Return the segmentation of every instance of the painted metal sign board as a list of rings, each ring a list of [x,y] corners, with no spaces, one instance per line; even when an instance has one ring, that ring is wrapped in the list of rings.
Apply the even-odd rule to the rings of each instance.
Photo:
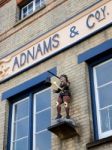
[[[6,57],[0,60],[0,82],[2,82],[7,79],[32,66],[54,55],[55,54],[60,52],[66,48],[89,36],[99,30],[107,26],[108,25],[112,24],[112,0],[109,0],[104,2],[99,3],[80,14],[77,18],[77,16],[73,18],[64,24],[60,26],[39,38],[30,43],[18,50],[12,53]]]

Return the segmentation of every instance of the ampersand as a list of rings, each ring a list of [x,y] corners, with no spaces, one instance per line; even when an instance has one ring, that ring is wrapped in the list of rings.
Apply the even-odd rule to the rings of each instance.
[[[72,26],[70,29],[70,38],[72,38],[79,34],[78,30],[77,32],[76,30],[76,26]]]

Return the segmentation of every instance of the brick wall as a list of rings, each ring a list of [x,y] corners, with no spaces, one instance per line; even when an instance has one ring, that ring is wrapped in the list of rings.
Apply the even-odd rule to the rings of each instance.
[[[63,73],[67,74],[71,83],[71,88],[72,98],[70,108],[70,113],[71,117],[77,121],[80,125],[81,131],[81,135],[64,141],[60,141],[55,135],[52,135],[52,150],[86,150],[86,144],[93,140],[91,117],[91,104],[88,74],[87,64],[83,63],[79,65],[77,63],[77,55],[111,38],[112,36],[112,31],[111,27],[101,32],[84,41],[77,45],[62,53],[57,55],[41,64],[34,67],[30,69],[26,72],[24,72],[12,79],[0,85],[0,91],[1,93],[17,85],[22,83],[47,70],[56,66],[57,66],[58,75]],[[82,0],[84,1],[78,0],[60,0],[55,1],[51,0],[47,1],[48,5],[45,9],[34,15],[27,20],[15,26],[15,22],[16,6],[15,0],[11,0],[11,1],[2,7],[0,11],[0,20],[2,20],[2,24],[0,26],[1,37],[0,38],[1,42],[0,43],[0,55],[1,57],[25,44],[33,39],[55,27],[57,25],[69,18],[78,12],[82,10],[88,6],[96,2],[95,0]],[[0,100],[0,150],[6,150],[7,137],[8,115],[8,102]],[[112,144],[106,144],[94,148],[90,150],[112,150]],[[55,118],[56,112],[55,103],[57,96],[52,93],[52,117]],[[52,9],[53,5],[59,5],[45,14],[44,13],[48,8],[49,5]],[[63,107],[62,112],[64,116],[65,112]],[[41,17],[42,12],[44,14]]]
[[[1,57],[5,55],[10,52],[11,52],[30,41],[35,38],[50,30],[61,23],[77,13],[84,9],[88,6],[93,4],[95,0],[91,0],[87,2],[88,1],[84,0],[81,2],[79,3],[78,1],[80,0],[58,0],[53,2],[53,0],[48,3],[45,9],[42,10],[38,13],[21,23],[21,24],[14,26],[16,23],[16,5],[15,0],[12,0],[12,1],[3,7],[1,8],[0,12],[1,16],[0,19],[2,23],[0,28],[0,32],[2,36],[0,36],[0,52],[1,50],[0,57]],[[58,15],[57,13],[58,11]]]

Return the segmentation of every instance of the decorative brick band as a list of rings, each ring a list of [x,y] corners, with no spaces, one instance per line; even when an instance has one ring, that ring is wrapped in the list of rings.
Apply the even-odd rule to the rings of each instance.
[[[11,0],[1,0],[0,3],[0,8],[4,5],[10,1]]]

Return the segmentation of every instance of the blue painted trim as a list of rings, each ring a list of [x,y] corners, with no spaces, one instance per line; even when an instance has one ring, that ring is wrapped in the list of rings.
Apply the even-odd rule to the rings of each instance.
[[[10,150],[11,138],[11,130],[12,116],[12,103],[9,103],[9,112],[8,125],[8,132],[7,136],[8,134],[7,139],[7,150]]]
[[[32,78],[32,79],[25,82],[11,89],[6,91],[3,93],[2,94],[2,100],[4,100],[16,95],[20,93],[33,87],[42,82],[46,80],[47,77],[52,77],[52,75],[51,75],[47,72],[45,72],[36,77]],[[50,70],[48,70],[55,74],[57,74],[57,72],[56,67]]]
[[[29,139],[28,143],[29,147],[29,150],[33,150],[33,104],[34,102],[32,93],[30,93],[29,99],[30,97],[29,104]]]
[[[95,97],[94,86],[93,73],[93,67],[89,66],[88,65],[89,72],[90,86],[91,100],[92,98],[91,104],[92,112],[93,122],[94,136],[94,140],[98,140],[99,139],[98,132],[97,116],[96,111],[96,104]]]
[[[107,41],[93,48],[92,48],[85,52],[79,55],[78,56],[78,64],[79,64],[85,61],[89,60],[98,55],[102,53],[111,49],[112,47],[112,39],[111,39]]]

